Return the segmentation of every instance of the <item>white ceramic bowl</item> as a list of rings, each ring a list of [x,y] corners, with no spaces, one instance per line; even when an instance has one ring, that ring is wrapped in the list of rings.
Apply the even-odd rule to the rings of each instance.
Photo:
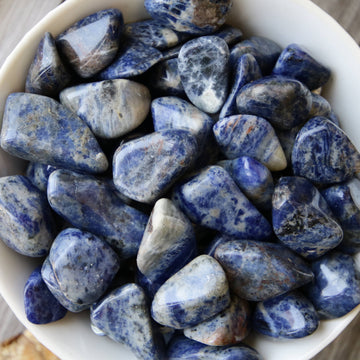
[[[350,36],[329,16],[308,0],[234,0],[229,22],[240,27],[246,35],[261,35],[271,38],[283,46],[295,42],[304,46],[320,61],[332,69],[333,76],[323,95],[329,100],[340,119],[342,127],[349,135],[356,146],[360,149],[360,102],[357,97],[360,80],[360,49]],[[48,325],[36,326],[28,322],[24,314],[23,297],[23,287],[29,275],[37,264],[36,260],[26,258],[11,251],[0,240],[0,292],[22,323],[46,346],[63,360],[97,360],[103,358],[108,360],[135,359],[129,350],[105,337],[97,336],[91,332],[88,312],[69,314],[62,320]],[[118,8],[123,12],[126,23],[147,17],[142,0],[68,0],[51,12],[26,35],[5,62],[0,72],[0,114],[2,114],[5,100],[9,93],[23,90],[26,74],[38,44],[45,31],[50,31],[54,36],[77,20],[100,9],[112,7]],[[344,317],[334,320],[321,322],[319,329],[312,335],[303,339],[288,341],[273,341],[260,336],[252,336],[246,341],[258,350],[266,360],[304,360],[312,357],[332,341],[355,317],[360,311],[359,307]],[[22,170],[24,164],[0,151],[0,176],[17,173]]]

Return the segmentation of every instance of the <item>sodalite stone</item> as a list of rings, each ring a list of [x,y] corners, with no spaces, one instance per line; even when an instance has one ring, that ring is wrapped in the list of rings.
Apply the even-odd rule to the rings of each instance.
[[[280,75],[296,79],[303,83],[311,90],[321,87],[327,83],[331,75],[330,70],[316,60],[302,47],[297,44],[290,44],[281,53],[273,70],[273,74]]]
[[[282,243],[297,253],[308,259],[314,259],[319,257],[339,245],[343,237],[343,232],[341,226],[336,220],[325,200],[315,186],[308,180],[302,177],[290,176],[280,178],[275,188],[273,197],[272,220],[274,232]]]
[[[56,44],[60,53],[67,61],[77,74],[84,78],[89,78],[93,76],[108,65],[113,61],[117,53],[122,32],[123,32],[123,17],[121,12],[116,9],[105,9],[90,15],[78,21],[62,33],[56,37]]]
[[[263,301],[302,286],[312,281],[314,276],[311,270],[307,264],[303,259],[281,244],[277,244],[247,240],[232,240],[220,244],[215,251],[214,255],[226,272],[230,287],[235,294],[244,299],[251,301]]]
[[[226,235],[219,233],[210,241],[210,242],[207,246],[204,251],[204,253],[210,256],[214,256],[216,249],[220,244],[225,242],[230,241],[234,239],[232,236]]]
[[[271,226],[268,222],[250,202],[240,190],[228,172],[219,166],[211,166],[204,169],[186,182],[175,187],[173,197],[175,201],[192,222],[218,231],[226,234],[241,238],[260,240],[265,240],[269,238],[272,232]]]
[[[262,117],[268,120],[274,126],[283,129],[290,129],[295,126],[299,125],[307,120],[311,110],[312,100],[311,92],[300,82],[296,80],[277,76],[268,76],[250,83],[241,88],[237,96],[237,107],[240,114],[250,114]]]
[[[151,308],[152,317],[160,324],[174,328],[181,329],[193,326],[217,314],[229,306],[230,302],[229,286],[223,269],[215,259],[207,255],[200,255],[193,260],[164,283],[155,295]]]
[[[63,169],[54,171],[50,176],[47,190],[48,200],[52,208],[67,221],[75,227],[102,237],[109,243],[122,259],[129,258],[136,255],[148,220],[148,216],[126,204],[117,196],[117,192],[113,184],[109,181],[96,178],[92,176],[81,174]]]
[[[58,53],[54,39],[50,33],[46,32],[44,36],[41,40],[36,51],[34,59],[30,66],[27,76],[25,86],[25,91],[42,95],[51,96],[57,96],[60,91],[67,86],[67,85],[71,80],[71,75],[64,65]]]
[[[320,95],[315,93],[311,93],[312,99],[312,107],[309,116],[312,117],[319,116],[323,116],[329,118],[329,117],[331,113],[331,107],[329,103],[325,98]]]
[[[9,95],[6,102],[1,135],[1,147],[10,154],[30,161],[92,173],[102,173],[108,168],[108,161],[91,131],[83,121],[71,111],[53,99],[45,96],[25,93],[14,93]]]
[[[264,335],[270,336],[275,338],[290,339],[302,338],[311,334],[318,328],[319,322],[319,317],[313,305],[301,292],[294,290],[294,291],[257,303],[252,316],[252,328]]]
[[[44,257],[48,252],[56,232],[55,223],[51,211],[45,196],[27,177],[20,175],[15,175],[0,178],[0,239],[9,247],[15,251],[23,255],[33,257]]]
[[[52,245],[48,256],[42,267],[42,275],[43,279],[53,294],[62,305],[70,311],[77,312],[88,308],[103,295],[109,286],[120,266],[119,260],[116,254],[108,244],[93,234],[73,228],[67,228],[58,234]]]
[[[303,176],[316,183],[324,184],[339,183],[351,179],[360,170],[360,154],[345,133],[331,121],[324,117],[314,117],[305,124],[297,135],[293,149],[292,156],[292,163],[294,174],[299,176]]]
[[[169,199],[163,198],[158,200],[155,204],[142,238],[136,260],[139,271],[150,281],[152,285],[149,292],[154,294],[165,281],[182,268],[196,256],[197,252],[197,245],[194,230],[191,223],[183,213]]]
[[[185,92],[191,102],[201,110],[210,113],[215,113],[219,111],[226,100],[228,93],[228,72],[229,48],[225,41],[219,37],[213,36],[203,36],[187,42],[183,46],[180,51],[178,58],[178,68]]]
[[[107,139],[116,138],[126,134],[140,125],[145,119],[150,109],[151,96],[147,87],[137,82],[124,79],[115,79],[78,85],[64,90],[60,93],[60,102],[78,115],[89,127],[96,136]]]
[[[41,274],[41,267],[38,267],[32,272],[27,281],[24,288],[24,305],[26,317],[31,323],[38,324],[47,324],[61,319],[66,315],[67,311],[57,300],[50,291],[43,280]]]
[[[216,31],[213,35],[220,37],[224,40],[225,40],[228,45],[231,46],[238,42],[242,40],[243,35],[242,31],[238,28],[230,25],[225,24]]]
[[[297,135],[303,126],[302,124],[297,126],[296,126],[288,130],[282,129],[276,129],[276,134],[279,140],[285,155],[288,164],[291,164],[291,160],[293,148],[296,138]]]
[[[90,315],[92,326],[98,329],[105,335],[117,342],[122,343],[129,347],[138,359],[149,360],[160,360],[164,359],[164,346],[153,325],[145,294],[141,287],[135,284],[131,283],[118,288],[114,290],[92,306]]]
[[[177,31],[195,35],[203,35],[211,33],[217,30],[222,25],[225,23],[227,16],[232,6],[232,1],[228,0],[218,0],[206,1],[190,0],[186,2],[182,0],[145,0],[144,4],[146,9],[152,18],[156,19],[171,28]]]
[[[337,318],[343,316],[360,304],[360,279],[356,277],[355,267],[353,258],[349,255],[334,251],[314,261],[311,265],[315,276],[314,282],[305,287],[306,294],[315,307],[321,319],[326,319]]]
[[[228,159],[234,159],[243,156],[247,156],[252,157],[259,161],[266,166],[272,171],[276,171],[285,169],[287,165],[285,155],[276,134],[274,129],[268,121],[260,117],[252,115],[234,115],[229,117],[221,119],[214,125],[213,130],[216,139],[222,151]]]
[[[47,191],[48,179],[51,173],[56,170],[56,168],[50,165],[42,164],[35,162],[30,162],[26,170],[26,175],[33,184],[40,190],[44,192],[46,192]]]
[[[178,129],[159,131],[128,142],[122,145],[116,150],[113,160],[113,178],[116,188],[122,193],[132,199],[141,202],[148,203],[152,203],[161,197],[178,178],[191,166],[198,149],[196,140],[189,131]]]

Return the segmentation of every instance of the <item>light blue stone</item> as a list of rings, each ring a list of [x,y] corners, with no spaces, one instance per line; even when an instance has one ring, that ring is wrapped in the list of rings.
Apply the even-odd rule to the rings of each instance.
[[[36,162],[30,162],[27,167],[26,171],[26,175],[33,184],[40,190],[44,192],[46,192],[47,191],[48,179],[51,173],[56,170],[56,168],[50,165],[38,163]]]

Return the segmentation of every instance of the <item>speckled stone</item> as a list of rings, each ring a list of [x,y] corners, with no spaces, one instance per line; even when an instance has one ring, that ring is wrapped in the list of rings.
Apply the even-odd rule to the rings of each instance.
[[[58,94],[71,80],[71,75],[64,65],[59,55],[56,47],[55,40],[49,32],[46,32],[44,36],[41,40],[36,51],[34,59],[29,68],[26,80],[25,87],[26,92],[34,93],[53,97],[58,95]]]
[[[273,198],[272,221],[274,231],[280,242],[302,256],[308,259],[314,259],[320,257],[330,250],[336,247],[341,243],[343,236],[342,228],[335,218],[325,200],[315,186],[308,180],[301,177],[289,176],[287,177],[281,177],[275,187]]]
[[[27,320],[34,324],[47,324],[61,319],[66,315],[67,311],[57,300],[50,291],[43,280],[41,274],[41,267],[38,267],[32,272],[27,281],[24,288],[24,307]]]
[[[262,117],[268,120],[274,126],[283,129],[290,129],[295,126],[299,125],[307,120],[311,111],[312,101],[311,92],[300,82],[296,80],[277,76],[268,76],[250,83],[241,88],[237,96],[237,107],[240,114],[250,114]]]
[[[15,175],[0,178],[0,239],[9,247],[15,251],[23,255],[33,257],[43,257],[48,253],[55,234],[55,223],[51,213],[51,209],[48,204],[45,195],[35,186],[31,182],[27,177],[20,175]]]
[[[285,155],[276,134],[274,129],[268,121],[260,117],[252,115],[234,115],[220,120],[214,125],[213,130],[216,139],[222,151],[228,159],[234,159],[243,156],[247,156],[252,157],[259,161],[266,166],[272,171],[277,171],[285,169],[287,165]]]
[[[319,318],[314,306],[301,292],[294,290],[294,291],[284,294],[262,302],[257,303],[252,316],[252,328],[260,333],[274,338],[289,339],[303,338],[311,334],[318,328],[319,322]]]
[[[316,183],[324,184],[339,183],[351,179],[360,169],[360,154],[345,133],[331,121],[324,117],[316,117],[309,120],[301,129],[296,138],[292,154],[292,163],[294,174],[299,176],[303,176]]]
[[[215,113],[219,111],[226,100],[228,93],[228,72],[229,48],[225,41],[219,37],[213,36],[204,36],[189,41],[182,46],[178,58],[178,66],[180,75],[185,92],[191,102],[201,110],[210,113]]]
[[[108,161],[91,131],[81,119],[65,107],[53,99],[45,96],[26,93],[14,93],[9,95],[6,102],[1,135],[1,147],[10,154],[30,161],[92,173],[99,173],[105,171],[108,166]]]
[[[44,192],[46,192],[47,191],[48,179],[51,173],[56,170],[56,168],[50,165],[38,163],[36,162],[30,162],[27,167],[26,171],[26,175],[33,184],[40,190]]]
[[[77,74],[84,78],[89,78],[93,76],[108,65],[113,61],[117,53],[122,32],[123,32],[123,17],[121,12],[116,9],[106,9],[92,14],[80,20],[71,26],[66,30],[56,37],[56,44],[60,53],[67,61]]]
[[[163,325],[178,329],[186,328],[197,324],[217,314],[229,306],[230,302],[229,286],[223,269],[215,259],[207,255],[200,255],[193,260],[171,277],[163,284],[155,295],[151,308],[152,317],[159,323]]]
[[[195,175],[186,182],[177,186],[174,191],[173,198],[185,214],[189,217],[192,222],[236,237],[257,240],[265,240],[270,237],[272,230],[268,222],[250,202],[240,190],[228,172],[219,166],[211,166],[204,169],[199,173]]]
[[[225,40],[228,45],[231,46],[237,43],[242,40],[243,34],[242,32],[239,28],[226,24],[222,26],[212,35],[214,35],[220,37],[224,40]]]
[[[312,280],[314,276],[311,270],[305,261],[300,257],[284,246],[280,244],[262,242],[246,240],[233,240],[219,244],[215,251],[214,255],[226,272],[230,287],[235,294],[244,299],[251,301],[263,301],[302,286]]]
[[[100,301],[94,304],[91,308],[91,320],[92,326],[98,329],[110,338],[129,347],[137,358],[143,360],[160,360],[164,359],[164,345],[161,341],[153,326],[145,294],[141,287],[135,284],[130,283],[116,289],[107,295]]]
[[[78,115],[89,127],[96,136],[108,139],[116,138],[124,135],[136,128],[144,121],[150,110],[151,95],[147,87],[139,83],[125,79],[115,79],[78,85],[64,90],[60,93],[60,102]]]
[[[141,202],[148,203],[152,203],[159,199],[180,176],[191,166],[197,151],[197,143],[195,139],[188,131],[180,129],[174,129],[170,130],[158,131],[128,142],[120,146],[116,151],[114,155],[113,166],[113,177],[116,188],[122,193],[132,199]]]
[[[312,106],[310,112],[309,117],[322,116],[329,118],[329,117],[331,113],[331,107],[329,103],[325,98],[320,95],[315,93],[311,93],[312,99]]]

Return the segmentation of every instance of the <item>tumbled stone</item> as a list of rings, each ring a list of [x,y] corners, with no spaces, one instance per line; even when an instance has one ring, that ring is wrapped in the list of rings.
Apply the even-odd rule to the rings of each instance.
[[[193,260],[171,277],[163,284],[155,295],[152,304],[151,311],[153,319],[163,325],[178,329],[186,328],[197,324],[215,315],[225,309],[230,303],[229,286],[223,269],[215,259],[207,255],[200,255]]]
[[[178,58],[178,66],[180,75],[185,92],[191,102],[201,110],[210,113],[215,113],[219,111],[223,105],[227,97],[228,91],[228,68],[229,50],[228,46],[224,40],[215,36],[203,36],[187,42],[183,46],[180,51]]]
[[[231,46],[242,40],[243,35],[242,31],[239,28],[231,26],[232,25],[225,24],[216,31],[213,35],[220,37],[224,40],[225,40],[228,45]]]
[[[307,264],[303,259],[281,244],[277,244],[247,240],[232,240],[220,244],[215,251],[214,255],[226,272],[229,281],[229,285],[233,292],[241,298],[251,301],[263,301],[289,291],[300,287],[312,281],[314,276],[311,270]]]
[[[282,129],[276,129],[276,134],[279,140],[285,155],[288,164],[291,164],[291,159],[293,148],[295,141],[296,137],[303,125],[302,124],[297,126],[296,126],[288,130]]]
[[[38,163],[36,162],[30,162],[27,167],[26,171],[26,175],[33,184],[40,190],[44,192],[46,192],[47,191],[48,179],[51,173],[56,170],[56,168],[50,165]]]
[[[116,138],[126,134],[140,125],[145,119],[150,109],[151,96],[147,87],[139,83],[125,79],[115,79],[78,85],[64,90],[60,93],[60,102],[78,115],[89,127],[96,136],[107,139]]]
[[[123,31],[123,17],[121,12],[116,9],[105,9],[97,12],[85,17],[74,24],[56,37],[56,44],[60,53],[67,61],[77,74],[84,78],[90,78],[103,69],[113,61],[118,51],[120,38]]]
[[[25,93],[14,93],[9,95],[6,102],[1,135],[1,147],[10,154],[30,161],[92,173],[104,172],[108,166],[108,161],[91,131],[83,121],[71,111],[53,99],[45,96]]]
[[[331,107],[329,103],[325,98],[318,94],[312,93],[311,92],[312,100],[312,106],[310,112],[309,117],[322,116],[329,118],[329,117],[331,113]]]
[[[225,242],[230,241],[234,239],[232,236],[221,234],[223,233],[219,233],[215,235],[215,236],[207,245],[204,251],[204,253],[210,256],[214,256],[216,249],[220,244]]]

